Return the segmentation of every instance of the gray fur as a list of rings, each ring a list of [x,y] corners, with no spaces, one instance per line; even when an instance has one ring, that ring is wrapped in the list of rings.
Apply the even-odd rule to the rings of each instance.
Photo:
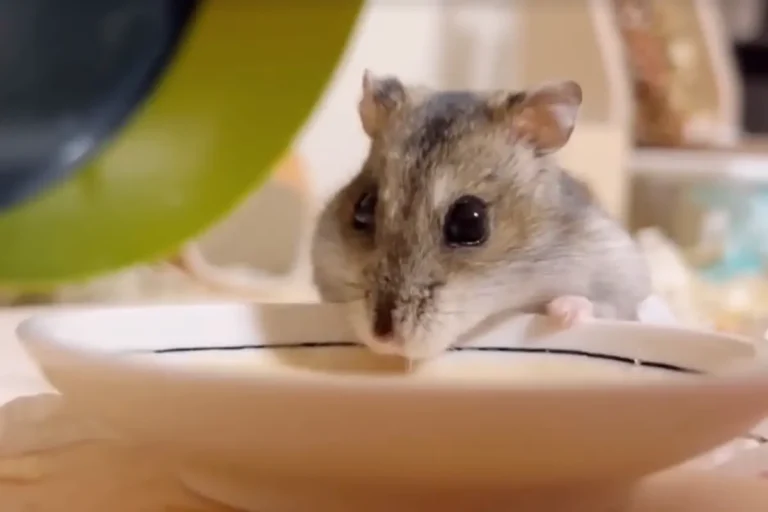
[[[454,343],[459,336],[489,316],[505,309],[539,311],[553,298],[564,295],[582,295],[595,302],[597,315],[634,320],[638,304],[650,294],[650,284],[646,266],[631,237],[595,203],[586,185],[571,176],[510,131],[509,124],[491,112],[487,94],[468,92],[412,92],[404,102],[371,141],[370,151],[361,171],[332,198],[319,219],[313,246],[314,281],[325,301],[346,303],[364,341],[377,350],[417,358],[430,356]],[[442,243],[443,218],[453,201],[464,194],[478,195],[488,203],[491,229],[488,241],[483,246],[448,248]],[[351,221],[355,204],[364,191],[378,190],[375,233],[371,236],[353,230]],[[392,320],[396,339],[383,342],[372,335],[374,308],[392,304]],[[515,103],[522,95],[509,94]]]

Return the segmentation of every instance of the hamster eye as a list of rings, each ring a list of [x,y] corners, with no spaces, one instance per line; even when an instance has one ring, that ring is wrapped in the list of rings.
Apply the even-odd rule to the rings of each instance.
[[[375,225],[375,213],[377,202],[377,193],[369,191],[362,194],[355,204],[353,212],[352,226],[355,230],[369,233],[373,232]]]
[[[451,205],[445,217],[443,230],[445,243],[449,246],[475,246],[484,243],[487,237],[487,208],[485,202],[476,196],[462,196]]]

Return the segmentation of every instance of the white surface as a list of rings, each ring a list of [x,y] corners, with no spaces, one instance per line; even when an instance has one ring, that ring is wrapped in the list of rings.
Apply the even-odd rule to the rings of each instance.
[[[636,149],[632,155],[629,166],[632,173],[640,175],[679,176],[689,175],[695,177],[729,178],[749,181],[768,182],[768,152],[741,153],[724,150],[709,150],[661,149]]]
[[[0,509],[4,512],[60,512],[65,509],[83,512],[225,512],[224,507],[212,504],[184,490],[172,475],[167,463],[150,452],[115,441],[110,432],[72,412],[44,379],[36,366],[17,342],[14,331],[20,321],[41,310],[31,308],[14,310],[0,309]]]
[[[645,323],[649,323],[663,325],[678,325],[679,323],[669,306],[659,296],[652,296],[645,300],[638,309],[638,321]]]
[[[35,308],[12,310],[0,308],[0,404],[5,403],[17,397],[45,392],[52,392],[53,388],[45,381],[37,366],[17,342],[15,331],[18,324],[24,319],[41,310]]]

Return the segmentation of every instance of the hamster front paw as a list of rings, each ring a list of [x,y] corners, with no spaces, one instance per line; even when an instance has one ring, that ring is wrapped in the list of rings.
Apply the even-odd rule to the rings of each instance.
[[[546,312],[549,317],[553,319],[564,328],[568,328],[594,317],[594,305],[590,300],[582,296],[560,296],[549,302],[546,307]]]

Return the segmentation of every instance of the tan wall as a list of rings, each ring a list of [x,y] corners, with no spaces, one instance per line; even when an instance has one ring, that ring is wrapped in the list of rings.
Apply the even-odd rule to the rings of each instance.
[[[527,85],[557,78],[573,79],[580,83],[584,92],[584,101],[574,135],[559,157],[563,166],[587,182],[600,202],[615,216],[623,219],[625,214],[626,164],[629,151],[628,82],[627,74],[621,71],[621,53],[616,27],[610,24],[610,17],[602,16],[609,12],[607,2],[584,0],[558,1],[555,9],[551,0],[519,0],[519,25],[522,29],[520,63],[522,77]],[[606,51],[605,45],[613,45],[612,51]],[[607,9],[598,13],[595,9]]]
[[[603,122],[608,121],[611,115],[609,97],[607,93],[608,76],[601,59],[601,52],[593,25],[593,21],[588,0],[557,0],[556,8],[553,7],[554,0],[525,0],[526,7],[520,10],[520,26],[524,27],[521,44],[526,50],[521,57],[522,74],[528,84],[559,77],[573,79],[580,83],[585,93],[583,110],[581,116],[582,120]]]

